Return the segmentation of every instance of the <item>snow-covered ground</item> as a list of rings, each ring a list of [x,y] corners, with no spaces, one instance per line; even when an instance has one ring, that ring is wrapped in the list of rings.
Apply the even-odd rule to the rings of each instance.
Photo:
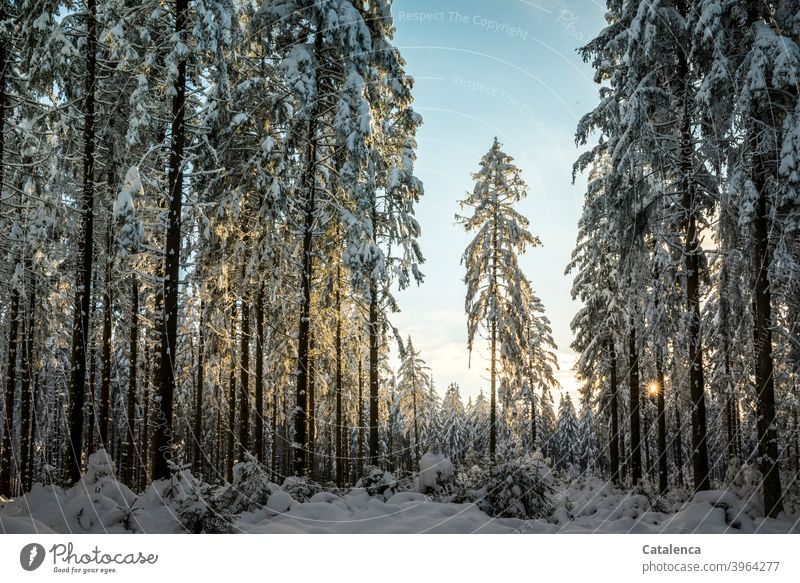
[[[233,486],[214,489],[182,471],[172,479],[154,483],[139,496],[114,478],[109,460],[100,452],[90,457],[89,469],[81,482],[66,490],[53,485],[35,485],[30,493],[11,501],[0,501],[0,532],[7,533],[155,533],[204,532],[274,533],[709,533],[800,533],[800,516],[787,514],[777,520],[760,518],[757,496],[731,490],[713,490],[692,495],[676,492],[665,498],[652,498],[642,493],[625,493],[593,477],[577,479],[566,485],[553,478],[552,498],[546,516],[528,519],[491,517],[479,508],[480,501],[458,503],[440,500],[454,499],[454,495],[426,494],[413,490],[430,489],[430,475],[411,483],[411,490],[392,485],[392,474],[376,472],[370,482],[344,492],[326,491],[291,478],[279,486],[254,473],[255,465],[239,465]],[[442,475],[448,479],[449,467]]]

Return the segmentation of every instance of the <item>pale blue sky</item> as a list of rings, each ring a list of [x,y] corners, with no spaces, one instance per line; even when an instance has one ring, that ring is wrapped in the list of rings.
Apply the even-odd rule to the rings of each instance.
[[[423,230],[421,244],[426,257],[424,285],[400,293],[401,312],[392,318],[404,336],[410,335],[430,366],[441,394],[449,382],[459,382],[464,399],[488,388],[485,347],[473,353],[471,369],[467,367],[464,270],[459,260],[469,238],[454,220],[459,201],[473,185],[470,174],[478,169],[478,163],[496,135],[521,169],[529,188],[528,198],[518,208],[531,222],[531,230],[543,241],[543,247],[529,250],[520,263],[545,305],[559,347],[560,379],[565,389],[576,388],[571,368],[574,361],[569,324],[578,306],[570,298],[571,277],[563,274],[575,241],[585,180],[582,176],[572,186],[571,167],[579,152],[574,145],[574,132],[578,119],[595,105],[598,96],[590,67],[582,62],[575,49],[593,37],[604,25],[604,5],[593,0],[433,0],[394,0],[393,14],[397,28],[395,41],[407,61],[407,71],[415,77],[416,108],[426,120],[418,134],[417,174],[424,181],[426,193],[417,213]]]

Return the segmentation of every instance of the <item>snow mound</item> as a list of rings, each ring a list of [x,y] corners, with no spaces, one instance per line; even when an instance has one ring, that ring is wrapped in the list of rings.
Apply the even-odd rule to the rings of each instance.
[[[435,448],[423,455],[419,462],[420,470],[417,481],[417,490],[421,493],[426,494],[434,492],[446,486],[452,482],[454,477],[454,470],[453,465],[449,459],[443,455],[438,448]]]
[[[26,495],[0,502],[0,532],[25,534],[238,532],[269,533],[623,533],[800,533],[798,517],[787,512],[779,520],[764,518],[750,500],[759,492],[752,490],[751,476],[725,490],[712,490],[692,494],[677,487],[666,496],[657,496],[645,486],[628,493],[595,477],[583,477],[566,484],[555,479],[542,458],[531,456],[496,465],[490,470],[476,467],[457,473],[455,494],[434,496],[416,491],[399,491],[396,479],[388,472],[372,467],[359,486],[348,491],[312,491],[321,487],[305,479],[290,478],[280,487],[269,481],[266,469],[252,459],[235,467],[233,484],[217,489],[193,476],[186,468],[172,467],[170,479],[155,481],[139,496],[114,478],[114,464],[104,450],[90,455],[84,477],[70,489],[36,483]],[[418,484],[437,487],[452,477],[452,464],[437,451],[423,457]]]
[[[278,490],[269,496],[266,506],[266,508],[275,513],[281,514],[289,511],[294,502],[291,496],[286,492],[282,490]]]
[[[356,484],[356,488],[362,489],[370,496],[381,496],[385,498],[391,497],[397,490],[399,486],[398,482],[392,473],[373,466],[367,466],[365,469],[365,475]]]
[[[319,484],[307,478],[303,477],[290,476],[286,478],[280,488],[288,493],[293,499],[303,503],[322,491],[322,488]]]

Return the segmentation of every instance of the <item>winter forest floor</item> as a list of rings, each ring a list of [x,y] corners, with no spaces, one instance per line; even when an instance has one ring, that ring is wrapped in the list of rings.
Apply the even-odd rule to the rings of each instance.
[[[454,472],[448,459],[428,453],[421,462],[422,472],[409,479],[396,480],[390,473],[374,469],[352,489],[324,488],[305,479],[288,478],[280,486],[271,482],[255,461],[236,465],[233,484],[215,487],[195,479],[187,470],[175,471],[172,479],[156,481],[138,496],[113,476],[111,460],[101,451],[90,456],[87,472],[79,483],[65,491],[60,486],[36,484],[30,492],[14,500],[0,500],[0,532],[11,534],[152,533],[210,532],[215,533],[636,533],[640,534],[675,533],[717,534],[724,533],[800,533],[799,500],[786,500],[786,510],[779,519],[762,518],[758,488],[747,468],[737,473],[736,484],[724,490],[710,490],[692,495],[688,489],[675,489],[662,498],[654,494],[647,482],[628,493],[594,476],[554,475],[539,455],[502,465],[491,478],[476,467],[464,472]],[[483,480],[485,485],[474,489],[474,482]]]

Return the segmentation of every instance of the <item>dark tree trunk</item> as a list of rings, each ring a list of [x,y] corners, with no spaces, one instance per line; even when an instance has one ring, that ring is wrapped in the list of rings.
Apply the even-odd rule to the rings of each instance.
[[[4,417],[2,430],[3,436],[0,457],[0,495],[11,497],[11,465],[12,461],[11,442],[11,431],[14,425],[13,420],[13,406],[16,369],[17,333],[17,323],[19,304],[19,292],[12,287],[9,316],[9,332],[8,357],[6,371],[6,382],[4,398]],[[6,94],[7,57],[6,34],[0,44],[0,197],[4,195],[5,161],[5,128]],[[6,16],[5,2],[0,5],[0,16],[4,22]]]
[[[239,438],[238,457],[240,462],[245,461],[245,452],[250,451],[249,438],[249,385],[250,349],[249,345],[250,329],[250,324],[249,303],[246,298],[246,292],[243,296],[241,304],[241,324],[240,377],[239,420]]]
[[[378,361],[379,355],[379,337],[380,333],[378,287],[376,279],[372,277],[370,283],[369,324],[369,461],[370,465],[377,465],[379,452],[379,365]]]
[[[185,130],[186,57],[181,57],[177,64],[177,76],[175,80],[171,116],[171,143],[168,173],[168,188],[169,204],[165,245],[162,300],[162,311],[163,323],[160,332],[161,338],[159,372],[159,388],[158,413],[154,439],[153,479],[165,479],[169,477],[173,445],[173,405],[176,382],[175,378],[177,350],[178,304],[181,248],[181,227]],[[189,0],[175,0],[175,35],[182,39],[187,28]]]
[[[620,430],[619,426],[618,405],[617,369],[616,354],[613,339],[609,338],[606,342],[607,350],[609,357],[610,410],[611,424],[609,440],[609,451],[611,470],[612,482],[618,484],[620,481],[620,461],[619,442]]]
[[[365,439],[364,426],[363,388],[363,378],[361,357],[359,355],[358,374],[358,408],[357,412],[358,418],[358,454],[356,471],[360,474],[363,470],[364,462],[364,443]]]
[[[230,318],[230,339],[229,352],[230,356],[229,371],[229,383],[228,388],[229,392],[228,403],[227,453],[226,462],[226,478],[229,483],[232,483],[233,477],[233,469],[235,453],[235,432],[236,410],[236,358],[235,337],[237,312],[235,299],[232,304]]]
[[[496,426],[496,345],[497,341],[496,326],[494,320],[491,325],[491,334],[490,349],[491,353],[490,362],[490,420],[489,426],[490,442],[489,450],[490,458],[490,463],[494,465],[496,457],[497,427]]]
[[[418,464],[421,458],[420,454],[419,437],[418,419],[417,406],[417,400],[416,383],[414,383],[413,388],[413,406],[414,428],[415,453],[416,457],[416,461]]]
[[[756,280],[754,304],[755,346],[755,382],[757,393],[757,418],[758,450],[760,461],[760,469],[763,476],[764,511],[767,516],[775,518],[783,511],[782,488],[780,477],[780,470],[775,408],[771,306],[771,293],[769,281],[769,275],[772,259],[772,252],[769,242],[770,221],[766,190],[768,163],[759,154],[755,160],[754,183],[759,194],[756,212],[753,255]]]
[[[496,316],[493,316],[490,326],[490,349],[491,353],[490,360],[490,421],[489,425],[490,443],[490,463],[494,465],[496,458],[497,430],[496,421],[496,360],[497,338],[497,327]],[[494,304],[497,305],[498,285],[498,278],[499,230],[497,205],[495,203],[493,211],[492,268],[490,286],[490,292],[494,298]]]
[[[218,374],[213,390],[213,397],[216,408],[216,419],[213,443],[213,458],[211,461],[211,469],[217,474],[221,473],[223,455],[222,450],[222,418],[220,388],[221,385]]]
[[[123,480],[129,487],[134,488],[133,473],[135,454],[135,420],[138,367],[139,303],[139,286],[136,276],[131,276],[131,302],[129,338],[129,381],[127,399],[127,426],[123,465]]]
[[[264,463],[265,459],[264,442],[264,413],[263,380],[264,373],[263,368],[264,355],[263,352],[264,330],[264,294],[263,285],[259,285],[259,288],[256,301],[256,310],[255,383],[254,405],[255,409],[254,422],[254,446],[256,456],[259,462]]]
[[[643,476],[647,476],[648,480],[652,479],[653,466],[652,462],[650,440],[652,428],[650,422],[650,418],[648,408],[648,401],[644,398],[641,402],[642,413],[643,431],[644,436],[642,445],[642,449],[644,453],[644,459]]]
[[[734,394],[735,390],[731,378],[730,360],[729,353],[729,346],[726,338],[724,338],[722,348],[724,352],[725,380],[725,391],[727,398],[725,403],[727,443],[727,455],[724,461],[727,465],[731,457],[738,457],[736,443],[735,396]]]
[[[303,231],[300,315],[298,330],[298,353],[296,395],[294,418],[293,471],[296,476],[303,476],[307,471],[306,451],[307,447],[307,397],[309,366],[309,346],[311,295],[313,268],[313,233],[316,208],[317,147],[316,138],[317,127],[316,120],[319,109],[319,98],[313,104],[308,123],[306,157],[302,180],[302,184],[306,192],[305,211]],[[323,35],[319,33],[321,27],[318,22],[315,38],[315,56],[321,60],[323,47]],[[321,72],[319,66],[316,71],[315,86],[319,89]]]
[[[627,483],[629,460],[626,449],[625,435],[625,431],[620,431],[619,438],[619,442],[621,465],[620,476],[621,474],[621,483]],[[624,418],[624,411],[623,416]]]
[[[99,437],[102,446],[110,453],[109,428],[111,407],[110,406],[111,363],[112,345],[112,322],[113,300],[111,286],[111,254],[112,250],[111,229],[111,222],[109,221],[106,236],[105,281],[103,293],[102,371],[100,394]]]
[[[83,152],[83,187],[81,209],[81,235],[78,241],[78,263],[73,310],[70,391],[70,420],[69,425],[70,441],[67,453],[67,471],[69,483],[75,483],[80,480],[82,461],[83,422],[87,348],[89,333],[89,317],[91,304],[94,204],[95,120],[95,82],[97,39],[97,13],[96,0],[87,0],[87,21],[85,55],[85,94],[83,108],[84,125],[83,130],[84,147]]]
[[[537,430],[536,423],[536,408],[535,399],[536,399],[533,385],[532,383],[530,388],[531,394],[531,450],[536,451]]]
[[[22,356],[20,370],[21,375],[20,448],[20,476],[22,492],[30,491],[32,478],[31,439],[31,415],[33,391],[33,343],[36,330],[35,323],[36,301],[36,289],[34,276],[31,271],[31,261],[26,261],[26,272],[31,273],[30,292],[23,322]]]
[[[349,425],[347,431],[344,438],[344,471],[345,479],[348,480],[351,472],[350,437]]]
[[[668,464],[666,447],[666,424],[665,401],[665,381],[662,362],[659,356],[656,361],[657,391],[657,411],[658,441],[658,464],[659,490],[662,495],[666,493],[668,488]]]
[[[88,395],[88,403],[89,413],[87,431],[87,442],[86,451],[90,454],[95,451],[95,435],[97,427],[97,385],[96,381],[97,361],[97,352],[94,338],[89,340],[89,372]],[[94,320],[94,305],[92,308],[92,320]]]
[[[328,423],[327,430],[327,454],[325,466],[326,481],[331,482],[334,478],[334,445],[333,447],[334,437],[332,427]]]
[[[683,445],[682,428],[679,398],[678,394],[676,394],[674,403],[675,407],[675,434],[676,436],[673,444],[673,448],[675,463],[677,470],[677,484],[682,487],[685,483],[684,474],[684,466]]]
[[[314,336],[312,331],[309,336],[309,363],[308,392],[308,412],[307,416],[308,422],[308,449],[307,454],[308,458],[307,462],[309,479],[316,480],[316,473],[315,469],[316,461],[315,457],[316,445],[316,392],[314,362]]]
[[[153,369],[147,331],[144,332],[144,382],[142,398],[144,405],[141,424],[140,437],[141,464],[140,467],[141,472],[140,477],[140,489],[144,490],[147,484],[147,478],[149,474],[150,450],[151,439],[149,426],[150,412],[150,397],[151,375]]]
[[[278,409],[277,404],[278,400],[277,387],[273,385],[272,392],[272,411],[271,428],[271,468],[273,479],[277,479],[278,467]]]
[[[10,498],[13,494],[12,489],[12,463],[13,458],[12,451],[12,433],[15,426],[14,419],[17,361],[20,293],[17,288],[12,287],[9,315],[9,329],[8,354],[6,372],[3,437],[2,448],[2,465],[0,469],[0,494]]]
[[[794,439],[794,453],[795,455],[794,460],[795,472],[800,474],[800,424],[798,418],[798,413],[796,407],[793,413]]]
[[[636,332],[632,323],[629,334],[629,379],[630,417],[630,448],[631,452],[630,461],[630,468],[633,485],[637,485],[642,477],[641,445],[640,432],[640,392],[638,352],[636,344]]]
[[[343,487],[346,477],[343,471],[343,465],[345,457],[344,452],[344,436],[343,425],[342,394],[343,390],[342,383],[342,360],[343,356],[342,351],[342,323],[340,287],[341,279],[340,267],[337,265],[337,271],[336,310],[335,357],[336,361],[335,382],[335,431],[336,453],[336,483],[338,487]]]
[[[204,331],[205,305],[204,300],[201,299],[199,310],[198,348],[197,365],[197,371],[195,393],[195,402],[193,424],[193,472],[199,475],[202,470],[203,452],[202,454],[203,430],[202,426],[203,410],[204,373],[205,329]]]
[[[316,182],[315,169],[316,147],[313,132],[315,127],[313,121],[309,126],[309,144],[307,152],[306,173],[305,180],[308,196],[306,203],[302,258],[303,262],[302,271],[301,300],[298,342],[298,356],[295,419],[295,433],[293,458],[294,474],[298,476],[306,475],[307,467],[306,455],[307,445],[307,399],[309,356],[310,310],[313,268],[312,253]]]
[[[678,51],[677,76],[679,87],[683,95],[680,144],[681,152],[681,190],[683,194],[683,211],[685,215],[685,230],[684,255],[687,301],[689,356],[689,375],[690,395],[692,403],[692,455],[694,486],[696,491],[710,489],[710,482],[707,441],[703,354],[701,330],[700,299],[700,248],[698,238],[695,187],[693,179],[694,138],[692,132],[690,85],[688,55],[683,51]],[[679,0],[678,9],[683,17],[687,17],[688,9],[686,0]]]

